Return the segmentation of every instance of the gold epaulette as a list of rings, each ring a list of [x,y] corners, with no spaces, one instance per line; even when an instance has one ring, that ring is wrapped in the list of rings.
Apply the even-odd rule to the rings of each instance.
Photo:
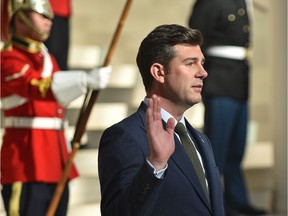
[[[32,79],[30,83],[31,83],[32,86],[36,86],[38,87],[42,97],[44,98],[46,96],[47,92],[49,89],[51,85],[52,80],[51,77],[46,77],[48,78],[40,79],[42,80]]]

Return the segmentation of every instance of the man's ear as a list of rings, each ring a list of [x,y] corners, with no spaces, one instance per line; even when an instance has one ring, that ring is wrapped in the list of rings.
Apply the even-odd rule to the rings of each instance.
[[[161,83],[164,83],[164,69],[163,65],[158,63],[155,63],[151,66],[150,71],[151,75],[155,78],[154,79]]]

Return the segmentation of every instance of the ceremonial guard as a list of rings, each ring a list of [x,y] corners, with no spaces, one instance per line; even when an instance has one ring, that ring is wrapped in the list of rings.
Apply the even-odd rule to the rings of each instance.
[[[63,168],[69,155],[68,144],[64,134],[65,124],[64,106],[79,96],[86,93],[87,89],[101,89],[106,87],[110,77],[111,67],[95,68],[89,72],[79,71],[60,71],[56,61],[43,44],[49,35],[52,23],[53,13],[48,0],[1,0],[1,30],[2,40],[6,40],[5,46],[1,53],[1,95],[2,107],[4,115],[3,122],[5,129],[1,151],[1,173],[2,195],[7,215],[41,216],[45,214],[50,202],[57,184],[63,172]],[[69,195],[69,188],[66,186],[55,215],[66,215]],[[73,165],[70,174],[70,179],[77,177],[78,173]]]
[[[241,167],[246,145],[248,118],[249,120],[249,79],[250,75],[251,41],[252,0],[197,0],[192,8],[192,12],[189,22],[189,27],[198,29],[202,32],[204,40],[203,46],[203,50],[205,57],[205,68],[208,73],[208,77],[204,80],[203,95],[203,100],[205,108],[204,125],[204,132],[210,140],[212,145],[216,162],[224,181],[224,187],[225,203],[228,216],[241,214],[248,215],[264,215],[265,211],[256,208],[251,204]]]

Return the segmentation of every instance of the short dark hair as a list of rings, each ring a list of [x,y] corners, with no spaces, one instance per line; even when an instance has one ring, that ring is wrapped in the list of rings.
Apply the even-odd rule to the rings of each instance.
[[[157,27],[144,38],[140,45],[136,59],[137,64],[142,77],[142,79],[146,92],[151,88],[153,83],[153,79],[150,73],[150,67],[155,63],[162,64],[165,70],[169,71],[170,63],[172,59],[177,55],[173,46],[180,44],[186,44],[195,46],[198,45],[202,45],[203,40],[201,32],[195,29],[188,28],[180,25],[174,24],[165,24]]]

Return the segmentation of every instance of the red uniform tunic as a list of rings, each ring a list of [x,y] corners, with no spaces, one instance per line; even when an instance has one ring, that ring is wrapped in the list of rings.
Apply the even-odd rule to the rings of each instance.
[[[18,39],[12,43],[11,47],[1,52],[1,99],[3,99],[4,121],[12,117],[16,119],[26,117],[30,121],[35,118],[43,117],[53,121],[54,119],[60,121],[64,120],[64,108],[56,101],[50,88],[52,74],[59,70],[58,66],[54,58],[47,53],[46,56],[51,57],[50,62],[52,66],[44,66],[44,55],[34,47],[24,41]],[[44,130],[41,126],[32,124],[30,128],[10,125],[6,126],[1,149],[1,184],[9,184],[16,181],[27,182],[34,182],[57,183],[62,175],[64,165],[69,155],[63,128],[51,128],[45,129],[47,125],[43,124]],[[15,96],[20,99],[9,105],[4,103],[5,99]],[[70,179],[76,177],[78,173],[73,165],[70,175]],[[32,51],[28,49],[32,47]],[[43,86],[48,88],[42,88]]]

